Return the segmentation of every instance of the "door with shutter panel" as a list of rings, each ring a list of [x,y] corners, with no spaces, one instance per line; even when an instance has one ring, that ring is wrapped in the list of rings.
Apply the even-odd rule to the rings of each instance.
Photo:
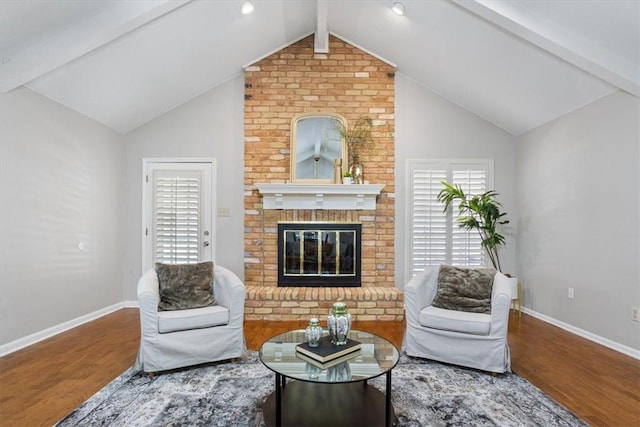
[[[212,160],[193,162],[176,162],[156,160],[157,161],[145,161],[143,179],[144,190],[143,205],[144,218],[143,231],[143,271],[153,267],[158,262],[172,264],[214,261],[214,226],[215,222],[213,217],[215,198],[212,190],[215,186],[213,181],[215,164]]]

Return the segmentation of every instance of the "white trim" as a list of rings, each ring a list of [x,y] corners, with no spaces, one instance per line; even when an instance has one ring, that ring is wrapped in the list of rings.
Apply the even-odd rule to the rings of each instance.
[[[319,53],[323,54],[329,52],[329,37],[327,20],[328,6],[327,0],[317,0],[316,29],[314,40],[314,53]]]
[[[115,304],[62,323],[35,333],[0,346],[0,357],[4,356],[64,332],[124,308],[124,303],[120,302]]]
[[[76,327],[117,311],[124,308],[139,308],[138,300],[133,301],[126,301],[120,302],[88,314],[33,334],[8,343],[0,346],[0,357],[4,356],[39,342]],[[523,312],[545,322],[561,328],[562,329],[618,352],[622,353],[630,357],[640,360],[640,351],[605,338],[573,326],[540,313],[528,308],[523,307]]]
[[[613,350],[624,354],[635,359],[640,360],[640,351],[592,333],[563,322],[523,306],[523,312],[552,325],[596,343]]]
[[[339,210],[376,210],[376,198],[380,193],[384,186],[383,184],[353,184],[349,185],[343,184],[308,184],[286,183],[280,184],[258,183],[254,185],[263,197],[263,209],[316,209]]]
[[[139,308],[139,301],[135,300],[131,300],[133,301],[125,301],[123,302],[124,308]]]

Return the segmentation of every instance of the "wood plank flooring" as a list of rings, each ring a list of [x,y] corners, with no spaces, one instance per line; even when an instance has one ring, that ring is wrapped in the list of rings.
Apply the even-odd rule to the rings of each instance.
[[[139,340],[139,322],[137,309],[124,309],[22,350],[0,358],[0,426],[44,426],[53,424],[133,364]],[[513,314],[510,319],[509,336],[513,370],[534,384],[590,424],[596,426],[640,426],[640,361],[610,350],[526,315],[519,318]],[[306,322],[253,322],[245,322],[245,334],[249,350],[257,350],[263,341],[272,336],[290,329],[304,327]],[[396,322],[356,322],[355,328],[379,333],[400,348],[405,324]]]

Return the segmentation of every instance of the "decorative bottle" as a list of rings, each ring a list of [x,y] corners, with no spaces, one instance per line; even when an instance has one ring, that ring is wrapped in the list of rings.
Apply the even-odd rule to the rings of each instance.
[[[321,325],[320,327],[318,318],[310,318],[309,324],[305,330],[305,335],[307,340],[310,347],[318,347],[319,341],[322,336],[323,331]]]
[[[334,183],[337,184],[342,184],[342,159],[337,157],[334,161]]]
[[[351,316],[347,311],[346,304],[343,302],[335,302],[333,305],[327,319],[329,332],[332,344],[338,346],[346,344],[348,340],[347,336],[351,328]]]

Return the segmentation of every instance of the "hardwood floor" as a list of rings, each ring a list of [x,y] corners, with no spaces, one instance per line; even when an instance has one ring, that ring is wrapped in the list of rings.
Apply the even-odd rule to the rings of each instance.
[[[124,309],[27,348],[0,358],[0,426],[32,426],[51,425],[61,418],[132,365],[135,359],[139,337],[138,309]],[[534,384],[590,424],[596,426],[640,426],[640,361],[605,348],[526,315],[519,318],[513,314],[510,319],[509,336],[513,370]],[[257,350],[264,340],[284,331],[305,326],[305,322],[253,322],[244,322],[247,345],[250,350]],[[375,332],[401,347],[404,323],[388,322],[356,322],[354,328]]]

